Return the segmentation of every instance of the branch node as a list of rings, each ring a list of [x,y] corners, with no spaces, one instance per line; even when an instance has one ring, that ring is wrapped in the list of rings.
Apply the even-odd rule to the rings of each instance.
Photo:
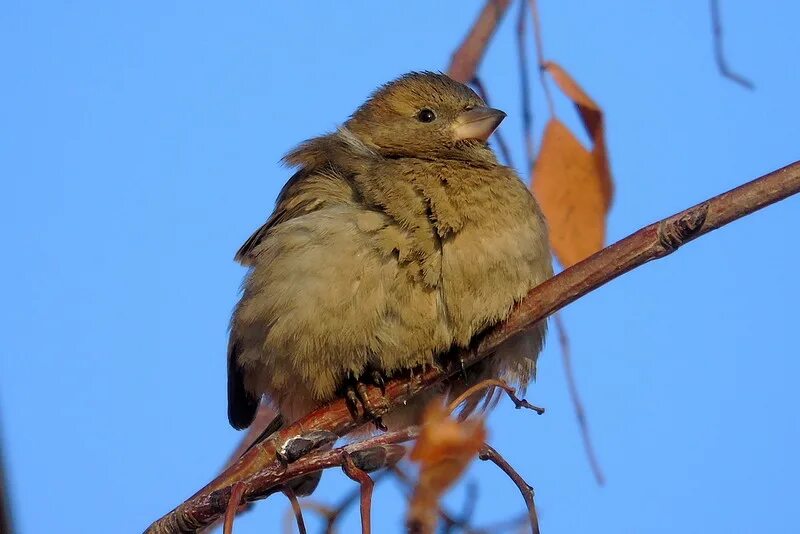
[[[659,224],[658,233],[658,238],[660,243],[667,253],[670,253],[677,249],[695,236],[702,227],[706,219],[708,211],[708,203],[703,203],[688,210],[676,219],[672,218],[664,220]]]
[[[332,445],[338,438],[337,434],[324,430],[313,430],[289,439],[276,451],[276,455],[279,461],[284,465],[294,462],[314,450],[322,447],[326,445]]]

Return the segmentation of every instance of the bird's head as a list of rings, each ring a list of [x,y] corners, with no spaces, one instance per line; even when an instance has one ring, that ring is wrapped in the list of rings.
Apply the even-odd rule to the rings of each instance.
[[[359,140],[382,155],[390,157],[414,157],[495,161],[493,153],[488,149],[487,140],[507,114],[501,111],[487,107],[485,103],[473,90],[441,73],[423,72],[414,72],[405,75],[379,88],[352,116],[345,125]]]

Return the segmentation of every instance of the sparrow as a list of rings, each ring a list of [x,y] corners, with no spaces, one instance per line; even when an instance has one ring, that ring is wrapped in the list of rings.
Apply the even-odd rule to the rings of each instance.
[[[473,90],[441,73],[410,72],[380,87],[334,132],[305,141],[285,156],[283,162],[296,170],[280,192],[271,216],[240,248],[234,258],[248,268],[241,297],[232,315],[228,352],[228,412],[230,424],[238,430],[250,426],[263,396],[279,413],[280,422],[292,422],[340,394],[350,382],[391,376],[423,366],[436,365],[438,358],[454,349],[467,347],[478,334],[507,317],[516,303],[553,273],[546,224],[538,204],[514,170],[499,163],[487,140],[507,114],[488,106]],[[499,347],[493,355],[443,386],[452,397],[482,377],[500,378],[522,389],[533,379],[546,328],[544,320]],[[383,420],[393,429],[418,422],[424,403],[420,400],[391,411]],[[486,395],[469,400],[469,411]]]

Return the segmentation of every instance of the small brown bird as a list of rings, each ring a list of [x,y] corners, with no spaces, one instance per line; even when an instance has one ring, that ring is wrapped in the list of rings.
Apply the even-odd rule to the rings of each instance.
[[[242,295],[232,317],[228,357],[229,422],[238,430],[251,425],[263,394],[289,423],[336,396],[350,379],[360,380],[376,371],[385,376],[435,362],[435,358],[454,347],[467,347],[475,335],[508,316],[514,304],[553,273],[546,226],[537,203],[513,169],[500,165],[486,141],[506,115],[489,107],[469,88],[440,73],[409,73],[379,88],[336,132],[306,141],[287,155],[284,162],[298,169],[281,191],[271,217],[240,248],[235,259],[249,268]],[[470,369],[469,378],[498,377],[524,388],[533,377],[545,330],[544,321],[501,347],[477,369]],[[386,424],[397,427],[414,422],[422,403],[413,403],[388,415]],[[462,377],[448,385],[452,395],[465,387]]]

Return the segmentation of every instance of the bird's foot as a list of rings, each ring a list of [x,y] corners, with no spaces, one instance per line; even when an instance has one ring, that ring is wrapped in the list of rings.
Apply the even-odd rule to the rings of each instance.
[[[385,377],[381,372],[373,369],[369,369],[360,376],[349,375],[344,387],[344,392],[348,407],[353,418],[357,418],[363,416],[371,420],[379,430],[386,431],[387,427],[382,423],[381,414],[385,412],[387,405],[385,400],[382,396],[385,395]],[[369,389],[371,386],[379,388],[381,393],[381,398],[376,402],[370,398]]]
[[[471,361],[476,351],[475,343],[471,345],[465,348],[455,346],[441,356],[439,362],[442,366],[446,368],[452,365],[456,366],[458,370],[458,374],[461,379],[467,385],[470,381],[470,377],[467,370],[466,359]]]

